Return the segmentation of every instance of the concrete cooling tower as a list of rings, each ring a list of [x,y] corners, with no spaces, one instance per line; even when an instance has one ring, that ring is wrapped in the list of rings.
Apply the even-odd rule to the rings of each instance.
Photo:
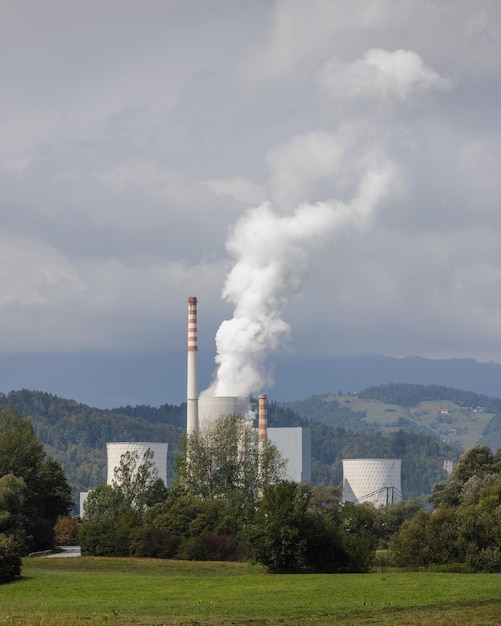
[[[345,459],[343,463],[343,501],[357,503],[368,502],[377,506],[393,504],[402,500],[401,481],[401,459]]]
[[[202,429],[217,420],[221,417],[229,415],[239,415],[245,418],[249,417],[250,409],[250,402],[248,397],[230,396],[201,396],[198,401],[198,420],[199,428]]]
[[[167,458],[168,444],[156,442],[117,442],[113,443],[107,443],[107,484],[111,485],[114,478],[115,468],[119,467],[122,455],[128,452],[137,452],[139,456],[139,462],[140,464],[148,448],[153,452],[153,457],[152,461],[158,472],[158,476],[167,484]]]

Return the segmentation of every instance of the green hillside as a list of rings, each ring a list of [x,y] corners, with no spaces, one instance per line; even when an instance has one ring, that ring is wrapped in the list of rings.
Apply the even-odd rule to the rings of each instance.
[[[303,401],[287,403],[286,406],[308,419],[321,422],[330,426],[338,426],[359,432],[379,432],[386,434],[402,429],[411,432],[427,434],[449,444],[466,450],[477,444],[487,444],[495,451],[501,444],[501,400],[446,387],[402,384],[392,384],[366,389],[358,394],[314,396]]]

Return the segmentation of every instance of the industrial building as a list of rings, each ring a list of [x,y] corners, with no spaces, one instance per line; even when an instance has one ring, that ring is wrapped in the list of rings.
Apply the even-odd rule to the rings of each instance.
[[[251,410],[249,397],[238,396],[198,396],[197,382],[198,378],[197,367],[197,298],[192,296],[188,298],[188,348],[187,371],[187,433],[190,434],[198,429],[202,429],[222,416],[231,415],[240,415],[245,419],[252,420],[254,416]],[[287,464],[286,469],[288,478],[298,482],[311,480],[311,435],[309,429],[297,427],[291,428],[267,428],[267,402],[266,395],[262,394],[259,396],[258,413],[258,442],[262,443],[268,439],[274,444]]]
[[[402,501],[401,478],[401,459],[359,459],[343,459],[343,502],[361,503],[366,502],[377,506],[393,504]]]
[[[268,439],[273,443],[287,463],[286,470],[287,478],[296,482],[311,481],[311,434],[309,428],[297,427],[279,427],[275,428],[268,428]]]

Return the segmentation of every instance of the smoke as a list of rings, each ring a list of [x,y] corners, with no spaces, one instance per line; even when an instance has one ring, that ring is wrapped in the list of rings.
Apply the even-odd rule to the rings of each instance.
[[[228,252],[235,261],[223,288],[223,299],[235,306],[232,319],[223,321],[216,334],[217,355],[215,360],[218,367],[215,380],[204,395],[227,396],[243,396],[259,392],[272,383],[270,375],[266,370],[266,357],[288,342],[291,327],[282,319],[284,310],[290,300],[300,289],[312,258],[327,247],[349,241],[370,226],[375,208],[396,185],[398,175],[396,167],[388,160],[379,155],[364,172],[359,181],[352,199],[348,202],[332,201],[312,204],[302,203],[289,215],[281,214],[267,202],[246,212],[233,227],[226,245]]]
[[[401,189],[401,174],[382,150],[394,134],[398,146],[409,130],[397,123],[394,107],[407,107],[432,92],[449,90],[453,84],[435,72],[414,51],[371,49],[360,59],[344,64],[336,58],[329,59],[315,74],[319,99],[338,123],[337,132],[318,131],[296,136],[268,154],[267,159],[271,175],[270,190],[274,205],[266,203],[248,211],[234,226],[227,242],[227,249],[235,262],[223,287],[223,298],[234,306],[233,318],[222,323],[216,335],[216,378],[206,394],[229,396],[257,393],[272,383],[266,364],[268,354],[286,344],[290,334],[290,328],[283,318],[283,313],[292,296],[299,291],[313,256],[318,255],[328,246],[347,244],[370,226],[376,207],[390,194]],[[312,204],[311,198],[328,196],[340,199]],[[291,214],[284,214],[285,208],[297,206]],[[360,118],[360,111],[366,112],[367,118]]]

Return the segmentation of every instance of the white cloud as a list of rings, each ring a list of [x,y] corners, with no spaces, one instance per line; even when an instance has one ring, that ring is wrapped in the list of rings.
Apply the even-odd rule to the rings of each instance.
[[[392,105],[415,101],[417,97],[431,91],[443,91],[451,88],[451,81],[443,77],[426,65],[418,54],[411,50],[397,50],[392,52],[381,49],[370,49],[360,60],[344,65],[336,58],[329,60],[318,72],[319,87],[333,99],[341,102],[367,98],[374,101]]]
[[[232,177],[224,179],[201,181],[212,189],[217,193],[229,196],[247,205],[252,205],[259,204],[266,199],[266,193],[262,186],[254,183],[242,177]]]
[[[64,299],[66,295],[81,294],[85,289],[85,285],[81,280],[76,270],[60,253],[36,241],[22,240],[13,241],[3,240],[0,246],[0,311],[10,308],[37,306],[44,306],[54,300]]]

